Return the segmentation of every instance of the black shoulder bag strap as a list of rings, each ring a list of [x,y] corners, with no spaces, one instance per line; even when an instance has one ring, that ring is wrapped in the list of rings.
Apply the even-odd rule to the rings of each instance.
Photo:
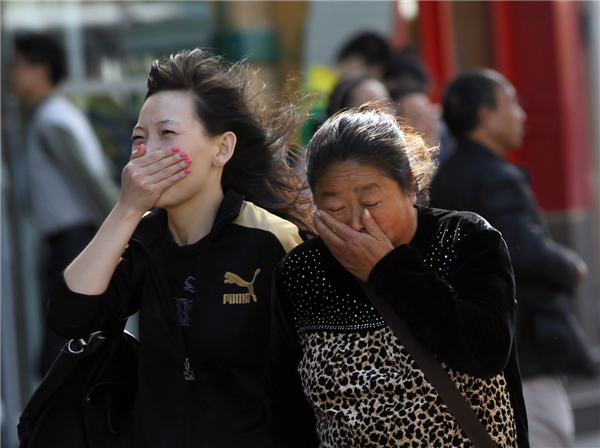
[[[461,427],[476,448],[497,448],[497,446],[465,398],[457,388],[453,381],[432,353],[417,341],[406,324],[386,301],[381,298],[371,287],[357,278],[359,284],[375,308],[398,338],[437,392]]]

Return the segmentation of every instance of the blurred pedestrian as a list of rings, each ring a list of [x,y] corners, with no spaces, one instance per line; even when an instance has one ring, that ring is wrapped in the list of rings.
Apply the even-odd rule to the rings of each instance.
[[[138,447],[268,447],[270,440],[266,419],[266,400],[263,384],[270,330],[270,295],[273,269],[286,252],[302,241],[300,231],[310,211],[310,203],[299,192],[303,184],[286,161],[300,119],[292,103],[268,110],[251,88],[250,68],[244,63],[231,64],[198,48],[155,61],[148,75],[146,97],[133,133],[132,158],[123,171],[120,199],[92,241],[67,269],[51,296],[47,323],[56,333],[75,339],[94,331],[107,329],[140,310],[140,342],[138,388],[134,410],[134,436]]]
[[[376,33],[367,31],[354,36],[344,44],[337,56],[336,68],[341,80],[353,76],[362,76],[381,80],[384,74],[387,60],[389,56],[389,45],[383,37]]]
[[[389,45],[383,37],[376,33],[367,31],[356,35],[346,42],[337,55],[336,70],[339,75],[339,80],[329,95],[325,111],[319,111],[314,120],[307,124],[309,130],[302,133],[306,144],[318,127],[327,119],[340,110],[359,106],[368,101],[376,100],[386,107],[391,106],[389,91],[381,81],[384,73],[389,56]]]
[[[31,118],[27,128],[25,142],[30,198],[33,213],[48,252],[43,256],[40,282],[45,313],[46,301],[53,286],[66,266],[85,248],[116,201],[118,192],[103,154],[101,144],[84,114],[56,91],[58,85],[66,76],[67,65],[64,50],[61,44],[48,35],[40,34],[29,34],[16,37],[14,61],[8,76],[14,92],[27,108],[31,108]],[[43,345],[39,368],[42,376],[46,373],[65,342],[45,329]]]
[[[406,47],[404,49],[391,53],[386,61],[385,68],[382,80],[390,92],[400,89],[413,89],[422,91],[428,93],[430,89],[430,78],[425,65],[421,59],[411,47]]]
[[[495,71],[484,69],[464,73],[451,82],[443,97],[443,116],[451,133],[458,139],[456,151],[438,171],[431,187],[431,206],[457,210],[469,210],[481,215],[500,231],[507,243],[514,268],[518,306],[516,325],[517,346],[529,421],[531,446],[535,448],[572,447],[574,436],[573,413],[561,379],[563,374],[593,374],[593,365],[572,314],[569,299],[587,273],[586,264],[576,253],[552,240],[545,220],[535,200],[524,172],[506,160],[507,153],[521,145],[526,117],[518,102],[515,89],[507,79]]]
[[[428,93],[430,89],[430,78],[424,63],[411,47],[407,47],[402,50],[392,53],[387,60],[383,81],[390,93],[391,97],[397,108],[398,115],[407,120],[412,127],[426,138],[429,144],[438,146],[439,150],[435,158],[439,166],[448,158],[453,151],[453,142],[441,117],[441,105],[433,104],[429,98]]]
[[[391,98],[396,108],[397,115],[403,118],[413,129],[424,137],[428,145],[432,146],[436,146],[440,144],[440,138],[438,125],[440,117],[439,108],[432,104],[428,96],[420,87],[416,86],[412,87],[398,88],[390,93]]]
[[[336,68],[341,79],[330,95],[327,115],[323,120],[331,116],[336,112],[345,108],[356,107],[370,100],[382,100],[386,103],[389,98],[389,92],[381,81],[389,54],[389,45],[382,36],[372,32],[364,32],[355,36],[344,45],[338,54]]]
[[[348,108],[357,107],[367,102],[374,100],[385,106],[391,105],[389,93],[383,83],[376,79],[359,76],[351,76],[340,81],[330,96],[328,105],[326,118],[330,117],[340,110]]]

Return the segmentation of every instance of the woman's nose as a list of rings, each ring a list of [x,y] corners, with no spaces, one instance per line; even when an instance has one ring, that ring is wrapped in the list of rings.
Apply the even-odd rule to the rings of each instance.
[[[358,232],[360,232],[364,227],[363,223],[362,222],[362,217],[364,210],[361,208],[356,209],[358,210],[353,210],[350,219],[347,224],[350,227],[354,230]]]
[[[151,137],[147,137],[145,143],[148,152],[156,151],[156,150],[160,149],[160,141],[157,139]]]

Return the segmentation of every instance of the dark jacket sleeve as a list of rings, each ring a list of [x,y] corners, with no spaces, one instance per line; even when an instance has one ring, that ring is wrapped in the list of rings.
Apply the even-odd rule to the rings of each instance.
[[[515,274],[521,279],[543,284],[552,289],[571,293],[575,287],[578,276],[575,260],[579,258],[573,251],[554,242],[548,234],[544,221],[523,175],[517,171],[517,167],[508,167],[494,175],[485,178],[479,197],[486,198],[482,206],[486,209],[482,214],[492,225],[501,232],[508,246]],[[544,299],[536,295],[519,297],[519,300],[531,306],[536,306],[535,302]]]
[[[129,249],[124,252],[106,291],[99,295],[87,295],[74,292],[67,286],[63,274],[52,291],[48,304],[46,323],[51,331],[59,336],[69,339],[80,338],[92,332],[110,329],[116,322],[132,315],[139,309],[139,298],[132,284],[133,266]]]
[[[268,411],[269,427],[276,447],[286,448],[290,447],[309,448],[318,446],[315,415],[304,394],[298,370],[298,366],[302,357],[302,351],[295,328],[289,301],[282,286],[280,267],[275,272],[272,296],[272,325],[269,355],[265,377],[265,385],[268,401]]]
[[[378,262],[370,274],[368,282],[382,298],[386,299],[406,322],[417,340],[430,349],[441,360],[453,369],[476,377],[489,378],[501,373],[509,359],[513,337],[515,304],[513,275],[507,249],[501,235],[489,226],[480,225],[469,230],[460,242],[455,243],[455,263],[446,280],[441,277],[437,271],[425,265],[421,253],[411,246],[403,245],[396,248]]]

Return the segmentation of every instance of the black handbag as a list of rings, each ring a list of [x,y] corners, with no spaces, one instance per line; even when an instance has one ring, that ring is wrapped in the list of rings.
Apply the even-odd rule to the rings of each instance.
[[[21,448],[80,447],[85,448],[127,447],[133,445],[133,407],[137,390],[138,340],[124,329],[126,321],[118,322],[110,331],[92,333],[84,339],[70,340],[64,347],[24,409],[17,427]]]

